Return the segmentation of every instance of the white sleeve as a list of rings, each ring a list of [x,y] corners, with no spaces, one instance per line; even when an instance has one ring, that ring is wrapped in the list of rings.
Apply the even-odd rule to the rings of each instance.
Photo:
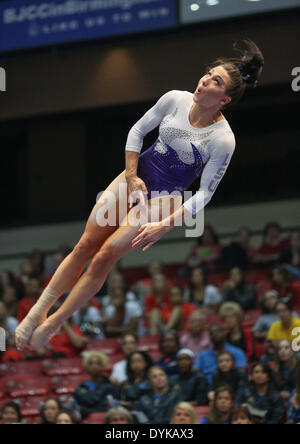
[[[143,145],[143,139],[147,133],[148,133],[158,126],[166,115],[172,111],[172,106],[174,105],[175,101],[178,96],[178,90],[173,90],[164,94],[151,109],[148,110],[144,115],[131,129],[128,134],[125,150],[128,151],[134,151],[140,153]]]
[[[204,168],[201,179],[199,191],[204,191],[204,203],[202,200],[202,193],[197,193],[185,202],[184,205],[187,210],[194,215],[203,209],[203,208],[211,199],[217,187],[224,175],[229,164],[235,148],[235,139],[233,133],[225,133],[223,136],[212,141],[213,146],[211,152],[210,158]]]

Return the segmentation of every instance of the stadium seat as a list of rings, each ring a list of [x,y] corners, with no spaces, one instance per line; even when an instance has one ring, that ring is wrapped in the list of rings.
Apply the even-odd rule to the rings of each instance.
[[[43,366],[43,371],[47,376],[64,375],[71,375],[71,374],[75,375],[82,374],[84,371],[82,367],[82,357],[78,358],[74,358],[53,360],[44,360],[42,364]]]
[[[105,424],[105,419],[106,413],[92,413],[81,423],[84,424]]]
[[[261,310],[250,310],[245,313],[244,318],[242,325],[245,328],[253,328],[256,323],[258,319],[261,315],[262,314]]]
[[[201,419],[209,413],[211,408],[208,406],[196,406],[195,409],[199,421],[200,423]]]
[[[85,349],[85,351],[91,350],[95,350],[100,351],[108,355],[113,355],[119,353],[121,350],[121,346],[119,341],[115,338],[109,338],[111,339],[97,340],[99,339],[90,340],[87,345]]]
[[[52,377],[50,382],[52,390],[57,394],[60,395],[65,395],[72,394],[77,387],[85,381],[89,379],[89,376],[85,374],[80,374],[82,375],[72,375],[56,376]]]
[[[0,365],[0,376],[11,376],[16,375],[29,374],[33,376],[42,376],[42,366],[41,362],[35,361],[33,362],[9,362]]]
[[[36,378],[31,375],[18,375],[13,377],[8,376],[1,379],[0,384],[0,390],[4,391],[7,394],[12,398],[20,398],[30,396],[47,396],[50,392],[50,383],[48,378],[44,377],[40,377]]]

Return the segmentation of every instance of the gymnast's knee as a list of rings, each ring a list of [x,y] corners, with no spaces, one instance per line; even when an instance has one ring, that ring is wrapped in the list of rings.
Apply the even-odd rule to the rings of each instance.
[[[119,257],[118,252],[115,248],[107,246],[108,247],[102,248],[101,248],[99,252],[94,256],[92,261],[88,269],[87,273],[93,276],[99,276],[99,273],[103,272],[103,270],[109,270],[117,261]]]
[[[87,261],[89,260],[95,255],[99,248],[99,244],[98,246],[93,239],[88,237],[89,236],[83,236],[78,243],[74,248],[72,253],[73,257],[74,258],[80,261]]]

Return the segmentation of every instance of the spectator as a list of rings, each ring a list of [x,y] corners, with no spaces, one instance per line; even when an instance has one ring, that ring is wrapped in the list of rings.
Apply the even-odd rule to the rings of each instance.
[[[142,303],[144,302],[145,298],[151,291],[152,285],[152,281],[153,277],[157,274],[164,274],[163,266],[161,262],[155,261],[156,262],[152,262],[148,268],[148,277],[138,281],[131,288],[133,292],[137,295],[137,299]],[[166,283],[169,290],[173,287],[173,282],[169,279],[166,278]]]
[[[170,424],[175,424],[179,425],[184,424],[190,424],[190,425],[194,424],[198,424],[197,415],[196,411],[195,410],[191,405],[190,403],[185,402],[181,402],[174,408]]]
[[[265,412],[265,421],[269,424],[277,424],[282,419],[284,412],[284,402],[279,393],[274,386],[272,371],[269,366],[258,363],[252,368],[252,381],[242,395],[240,401],[245,408],[253,408],[262,412]]]
[[[251,415],[248,409],[246,408],[240,407],[236,407],[233,412],[231,424],[238,425],[248,425],[253,424],[253,420]]]
[[[177,354],[178,365],[179,369],[179,374],[171,378],[172,387],[177,390],[180,390],[184,396],[185,400],[193,405],[205,406],[208,405],[208,391],[209,387],[206,379],[200,371],[193,370],[193,366],[195,358],[194,354],[191,350],[187,349],[181,349]]]
[[[127,381],[123,382],[119,390],[117,397],[118,400],[120,400],[122,405],[128,408],[133,409],[136,401],[138,401],[141,396],[149,391],[149,387],[147,375],[149,370],[153,365],[153,361],[147,353],[140,351],[135,351],[128,357],[127,364]]]
[[[19,300],[23,297],[24,293],[24,289],[22,284],[23,283],[18,280],[13,272],[9,270],[2,270],[0,273],[0,287],[3,291],[11,287],[15,289],[17,299]]]
[[[181,337],[181,347],[189,349],[193,351],[197,357],[202,351],[207,350],[212,348],[212,345],[209,333],[206,327],[206,315],[199,310],[193,312],[190,316],[189,321],[189,331]]]
[[[230,271],[230,276],[229,280],[225,282],[223,292],[224,302],[235,302],[241,305],[241,306],[244,311],[250,310],[256,308],[256,295],[253,286],[245,281],[244,272],[240,268],[236,267]]]
[[[132,415],[128,410],[124,408],[119,406],[120,407],[116,407],[109,410],[105,418],[105,423],[106,425],[113,424],[133,424],[133,419]]]
[[[62,410],[57,416],[55,422],[55,424],[76,424],[77,422],[75,418],[72,414],[72,413],[67,410]]]
[[[192,248],[189,254],[186,262],[189,267],[196,267],[201,266],[207,271],[215,271],[218,266],[222,248],[217,235],[215,231],[211,226],[207,225],[205,228],[202,236],[198,238],[197,244]]]
[[[247,266],[251,264],[254,257],[256,253],[256,249],[250,244],[251,232],[248,227],[241,227],[235,240],[233,240],[229,246],[223,247],[222,252],[222,269],[229,270],[235,267],[243,269],[247,268]]]
[[[280,255],[286,248],[288,243],[286,239],[281,239],[281,228],[279,224],[275,222],[271,222],[266,225],[263,231],[263,243],[255,256],[254,261],[257,264],[268,267],[273,266],[279,261]]]
[[[165,276],[161,274],[156,274],[152,280],[152,287],[153,293],[147,295],[145,302],[145,314],[150,324],[150,334],[155,335],[159,333],[159,321],[163,316],[165,309],[172,313],[172,306],[171,302],[170,295],[167,288]]]
[[[73,324],[80,328],[81,331],[87,336],[93,338],[100,339],[104,339],[105,337],[102,326],[102,320],[100,312],[95,306],[93,306],[91,302],[73,314],[72,318]]]
[[[108,359],[106,355],[100,352],[89,352],[84,357],[83,362],[83,366],[86,372],[90,377],[90,379],[79,386],[74,392],[73,396],[82,415],[82,417],[86,417],[89,414],[95,412],[106,412],[108,404],[107,396],[114,394],[114,389],[109,380],[103,373],[108,364]]]
[[[161,336],[161,350],[163,357],[155,364],[162,368],[167,374],[169,376],[177,375],[179,373],[179,369],[177,361],[177,354],[180,348],[180,344],[178,335],[174,332],[170,331],[172,332],[168,332]]]
[[[142,311],[138,302],[133,300],[126,300],[126,295],[124,291],[120,289],[116,289],[110,299],[110,303],[103,309],[103,320],[106,337],[118,337],[125,333],[142,333]]]
[[[21,264],[20,269],[21,273],[19,278],[22,284],[25,285],[26,285],[29,280],[34,278],[34,269],[32,261],[29,259],[25,259]]]
[[[126,297],[126,301],[136,301],[136,297],[134,293],[132,291],[128,291],[124,279],[123,275],[118,271],[112,271],[109,275],[107,280],[107,284],[108,294],[105,296],[101,298],[102,309],[103,308],[104,309],[109,305],[111,304],[112,297],[114,296],[115,292],[119,292],[119,290],[123,290],[123,293],[124,291]]]
[[[1,412],[1,424],[7,425],[12,424],[19,424],[22,422],[22,418],[20,408],[18,404],[14,402],[8,402],[2,407]]]
[[[6,333],[6,341],[8,345],[13,345],[15,331],[18,325],[18,322],[16,318],[9,316],[8,317],[8,312],[5,304],[0,300],[0,328],[4,329]]]
[[[289,242],[288,248],[284,250],[280,256],[280,262],[283,263],[290,265],[296,268],[300,268],[300,235],[299,231],[293,231],[291,234]]]
[[[214,286],[207,283],[207,277],[203,269],[199,267],[192,269],[190,285],[189,289],[185,293],[185,298],[198,307],[210,308],[216,312],[218,308],[222,301],[222,297],[218,289]]]
[[[272,288],[277,291],[280,299],[284,301],[291,302],[293,306],[299,308],[300,302],[300,286],[297,281],[293,281],[291,273],[287,270],[286,270],[284,266],[278,266],[273,269],[272,274]]]
[[[165,424],[169,423],[171,418],[174,407],[180,402],[182,401],[182,394],[178,391],[170,389],[166,372],[161,368],[157,366],[153,366],[149,371],[148,376],[150,387],[149,393],[142,396],[136,409],[143,412],[147,416],[149,424]]]
[[[296,355],[293,351],[290,342],[285,340],[279,342],[276,355],[276,359],[273,371],[274,371],[274,379],[276,386],[280,393],[282,398],[286,401],[289,399],[296,386],[296,381],[297,373],[300,368],[300,363]]]
[[[33,276],[38,279],[39,279],[42,283],[44,279],[45,265],[46,256],[45,253],[38,249],[34,249],[29,256],[29,258],[31,261],[33,265]]]
[[[230,424],[233,411],[235,403],[235,396],[233,390],[229,387],[224,386],[217,389],[214,400],[212,408],[208,416],[203,418],[200,422],[200,424]]]
[[[264,346],[265,350],[264,354],[261,358],[259,362],[263,364],[266,364],[272,367],[273,367],[274,364],[276,359],[276,346],[274,342],[270,339],[266,339]]]
[[[3,291],[2,296],[2,300],[4,303],[6,307],[8,316],[10,317],[17,318],[18,308],[19,300],[18,302],[17,292],[15,288],[13,287],[5,287]]]
[[[240,349],[233,346],[227,343],[225,337],[225,332],[223,328],[217,325],[213,325],[210,329],[210,334],[211,340],[213,344],[213,349],[202,352],[197,358],[195,362],[195,368],[200,369],[204,374],[207,378],[209,383],[211,384],[213,376],[217,369],[217,358],[220,353],[224,351],[229,351],[234,358],[235,366],[240,369],[245,369],[247,366],[247,361],[245,353]]]
[[[117,386],[127,380],[127,359],[133,352],[137,350],[138,346],[138,337],[134,334],[127,333],[129,334],[124,334],[121,340],[122,350],[126,359],[120,361],[115,364],[112,370],[111,379],[111,383],[116,386]]]
[[[252,330],[255,338],[262,340],[266,339],[268,332],[273,324],[274,323],[279,320],[279,319],[276,313],[276,305],[278,301],[278,293],[273,290],[268,290],[264,295],[262,299],[262,310],[263,314],[259,317],[255,325]]]
[[[300,327],[300,319],[294,318],[293,315],[293,309],[290,303],[281,301],[276,304],[276,313],[280,320],[274,323],[271,327],[268,333],[268,339],[271,339],[278,344],[281,340],[285,339],[292,343],[294,338],[293,335],[293,330],[298,327]]]
[[[39,298],[42,292],[42,290],[39,282],[37,279],[33,278],[28,281],[25,287],[25,292],[26,296],[19,302],[17,319],[18,317],[18,322],[21,323],[22,321],[27,315],[31,309],[35,304]]]
[[[40,408],[40,412],[41,424],[47,424],[45,425],[54,424],[58,415],[62,410],[63,408],[62,404],[59,399],[51,397],[41,404]]]
[[[288,407],[288,421],[289,423],[298,424],[300,423],[300,369],[298,368],[296,380],[296,389],[294,390],[293,391],[289,400]]]
[[[243,311],[240,305],[234,302],[227,302],[222,305],[219,313],[221,318],[224,323],[226,328],[228,329],[227,340],[228,343],[243,350],[247,354],[248,359],[253,358],[254,351],[253,350],[253,339],[251,329],[242,327],[242,323],[244,315]]]
[[[214,400],[216,391],[221,387],[227,386],[231,387],[235,394],[238,403],[242,394],[247,386],[248,382],[247,374],[243,371],[236,369],[233,356],[228,352],[224,351],[218,355],[218,367],[216,372],[213,377],[211,386],[211,390],[209,394],[209,401]]]

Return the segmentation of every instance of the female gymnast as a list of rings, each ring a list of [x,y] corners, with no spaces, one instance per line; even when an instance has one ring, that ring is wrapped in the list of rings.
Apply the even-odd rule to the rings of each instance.
[[[63,322],[84,305],[100,290],[114,264],[123,256],[134,249],[143,246],[144,252],[175,226],[179,216],[186,215],[191,218],[208,203],[227,168],[235,148],[235,138],[228,122],[220,110],[235,103],[241,98],[247,88],[256,86],[264,65],[264,59],[262,53],[253,41],[248,39],[233,43],[233,48],[237,53],[235,58],[221,57],[206,67],[205,74],[199,81],[195,92],[172,90],[163,95],[157,102],[131,129],[128,135],[126,146],[126,168],[108,187],[93,209],[87,223],[84,233],[72,252],[61,264],[36,304],[16,330],[16,345],[20,351],[30,342],[33,349],[40,349],[47,343],[60,327]],[[111,196],[111,191],[116,197],[111,204],[119,218],[119,203],[123,198],[127,203],[127,210],[121,223],[114,226],[99,226],[97,216],[106,194]],[[131,223],[132,214],[136,214],[136,203],[141,211],[145,208],[156,210],[157,218],[148,223],[138,225]],[[204,191],[204,199],[200,206],[197,193],[182,204],[182,193],[200,176],[200,190]],[[154,197],[145,202],[145,195],[153,191],[166,191],[170,193],[176,191],[180,194],[175,196],[170,216],[163,217],[164,207],[171,204],[168,196]],[[159,125],[159,137],[153,145],[140,155],[144,136]],[[71,288],[70,294],[57,311],[47,318],[48,311],[62,295]],[[127,195],[122,194],[120,184],[127,185]],[[86,272],[82,274],[85,264],[91,261]]]

